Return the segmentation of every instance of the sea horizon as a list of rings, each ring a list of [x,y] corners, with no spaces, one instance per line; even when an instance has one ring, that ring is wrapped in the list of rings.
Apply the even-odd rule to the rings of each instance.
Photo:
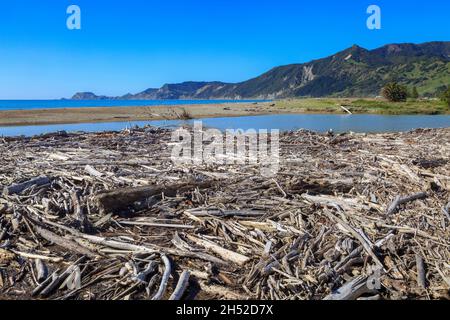
[[[23,110],[52,109],[77,108],[115,107],[131,107],[172,106],[180,106],[204,104],[215,104],[238,103],[256,103],[269,102],[273,100],[245,99],[240,100],[224,99],[170,99],[148,100],[121,100],[117,99],[93,100],[52,99],[38,99],[34,100],[20,99],[13,99],[9,100],[0,100],[0,111]]]

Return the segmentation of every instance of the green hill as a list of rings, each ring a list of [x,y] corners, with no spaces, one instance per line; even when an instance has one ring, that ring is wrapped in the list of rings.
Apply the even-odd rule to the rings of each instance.
[[[301,64],[295,64],[277,67],[255,78],[240,83],[206,82],[186,82],[179,84],[167,84],[159,89],[150,89],[135,95],[130,94],[113,99],[240,99],[249,98],[268,99],[298,97],[365,97],[378,96],[382,87],[387,83],[394,81],[410,87],[416,86],[420,95],[427,96],[435,96],[450,84],[450,42],[432,42],[421,44],[390,44],[374,50],[368,50],[356,45],[328,57]],[[72,98],[83,99],[83,93],[78,93]],[[93,94],[89,93],[90,100]]]

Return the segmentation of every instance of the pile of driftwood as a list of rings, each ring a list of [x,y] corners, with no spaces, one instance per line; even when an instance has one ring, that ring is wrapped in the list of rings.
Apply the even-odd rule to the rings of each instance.
[[[305,131],[283,133],[280,137],[281,161],[279,173],[273,178],[263,178],[257,165],[183,166],[173,164],[170,158],[170,130],[144,128],[117,132],[68,134],[64,132],[28,138],[4,138],[0,140],[0,186],[0,299],[15,299],[223,299],[449,299],[450,282],[450,129],[422,130],[398,134],[321,134]]]

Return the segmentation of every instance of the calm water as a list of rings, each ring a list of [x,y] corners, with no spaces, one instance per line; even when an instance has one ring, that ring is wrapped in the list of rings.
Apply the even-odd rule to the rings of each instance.
[[[419,128],[437,128],[450,127],[450,116],[446,115],[438,115],[430,116],[426,115],[414,116],[393,116],[371,115],[265,115],[261,116],[255,116],[224,118],[216,118],[202,119],[204,127],[214,127],[222,130],[229,129],[278,129],[282,131],[288,130],[305,129],[322,132],[332,129],[336,132],[344,132],[348,131],[359,132],[395,132],[406,131]],[[148,124],[155,126],[174,127],[184,123],[191,123],[194,121],[174,121],[139,121],[104,123],[70,124],[38,126],[8,127],[0,127],[0,135],[7,136],[17,136],[22,135],[29,136],[64,130],[69,132],[82,131],[93,132],[122,130],[124,128],[136,125],[141,126]]]
[[[257,102],[264,102],[268,100],[0,100],[0,110],[19,110],[42,109],[71,108],[84,107],[119,107],[146,106],[169,105],[181,105],[204,104],[235,103],[246,102],[250,103]]]

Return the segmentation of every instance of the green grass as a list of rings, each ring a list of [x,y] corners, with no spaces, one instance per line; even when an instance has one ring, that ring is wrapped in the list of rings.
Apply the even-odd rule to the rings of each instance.
[[[356,114],[367,114],[404,115],[423,114],[429,115],[438,114],[450,114],[450,108],[443,102],[439,100],[412,100],[405,102],[390,102],[380,99],[344,99],[336,98],[312,99],[309,98],[305,99],[289,99],[276,101],[276,108],[292,112],[299,111],[297,112],[322,113],[346,113],[340,107],[341,105],[345,106],[352,112]]]
[[[446,63],[438,61],[433,64],[434,66],[433,71],[424,70],[428,65],[421,63],[414,63],[414,69],[404,74],[408,83],[413,83],[417,79],[426,78],[417,85],[418,92],[422,95],[427,94],[434,95],[437,87],[446,86],[450,83],[450,62]]]

